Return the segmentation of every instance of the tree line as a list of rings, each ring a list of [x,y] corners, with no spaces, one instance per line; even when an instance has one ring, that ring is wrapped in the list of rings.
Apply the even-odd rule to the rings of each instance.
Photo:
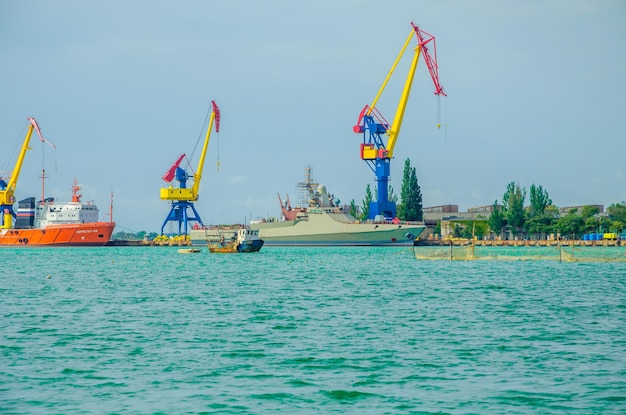
[[[528,191],[517,183],[509,182],[500,203],[496,199],[492,206],[492,211],[487,221],[457,221],[453,228],[454,237],[482,237],[491,233],[501,237],[507,232],[519,238],[544,239],[551,234],[558,234],[575,239],[587,233],[619,233],[626,229],[626,202],[614,203],[607,208],[608,216],[601,215],[597,206],[586,206],[563,213],[553,203],[547,190],[540,185],[532,184]],[[397,205],[397,217],[405,221],[423,221],[423,203],[421,191],[416,175],[416,169],[412,167],[409,157],[405,160],[400,197],[401,201]],[[375,196],[368,183],[362,203],[362,211],[359,212],[354,200],[350,201],[352,215],[362,220],[368,217],[370,204]],[[398,202],[398,196],[394,194],[393,188],[389,186],[389,201]],[[527,195],[530,203],[526,206]]]
[[[608,216],[600,216],[598,206],[584,206],[580,209],[574,208],[562,214],[558,207],[554,206],[547,191],[540,185],[531,184],[529,194],[529,205],[525,206],[527,191],[517,183],[510,181],[502,198],[502,204],[494,201],[491,214],[488,220],[490,230],[501,237],[505,231],[510,231],[514,236],[535,239],[543,239],[550,234],[559,234],[563,237],[567,236],[573,239],[579,238],[584,234],[597,232],[620,233],[626,226],[626,202],[612,204],[607,208]]]

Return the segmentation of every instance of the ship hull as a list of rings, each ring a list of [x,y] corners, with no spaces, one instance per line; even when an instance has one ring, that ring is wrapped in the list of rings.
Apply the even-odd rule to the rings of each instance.
[[[252,224],[250,228],[259,230],[259,237],[264,240],[266,246],[395,246],[400,245],[413,246],[413,240],[419,237],[425,228],[423,225],[407,224],[397,225],[393,224],[347,223],[325,226],[308,225],[299,220],[272,222]],[[193,246],[203,246],[209,243],[218,243],[222,234],[217,230],[191,230],[190,235]],[[407,233],[412,236],[407,238]]]
[[[218,243],[214,244],[209,244],[209,251],[212,253],[245,253],[258,252],[264,244],[264,241],[260,239],[257,240],[247,241],[239,244],[235,242],[233,242],[223,245]]]
[[[50,225],[43,229],[4,229],[0,230],[0,246],[104,246],[110,239],[116,223],[108,222],[94,222],[92,223],[66,224],[60,225]]]
[[[311,215],[305,220],[291,220],[276,222],[259,223],[251,225],[251,229],[258,229],[260,238],[264,240],[266,246],[390,246],[413,245],[414,239],[418,238],[425,228],[423,224],[407,224],[344,222],[339,222],[332,219],[331,215]]]
[[[256,239],[258,240],[246,241],[242,243],[237,246],[237,251],[240,252],[256,252],[260,251],[260,250],[264,244],[264,240],[260,239]]]
[[[396,218],[391,221],[360,221],[355,218],[353,206],[339,206],[340,201],[327,191],[326,186],[316,183],[311,176],[311,168],[307,167],[305,175],[305,181],[298,184],[298,188],[304,196],[302,203],[308,202],[308,206],[296,206],[292,208],[289,198],[283,201],[279,195],[281,214],[281,220],[257,221],[250,224],[250,229],[258,231],[258,237],[264,240],[266,245],[271,246],[392,246],[413,245],[414,240],[419,237],[425,228],[424,222],[403,222]]]

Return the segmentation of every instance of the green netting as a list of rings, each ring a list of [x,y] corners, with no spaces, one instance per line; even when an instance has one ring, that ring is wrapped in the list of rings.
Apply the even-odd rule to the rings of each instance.
[[[626,262],[626,247],[622,246],[564,246],[560,245],[552,246],[484,246],[468,244],[468,245],[428,246],[414,246],[413,250],[416,258],[423,260],[459,260],[463,261],[474,260],[515,260],[519,261],[532,260],[549,260],[567,262]]]

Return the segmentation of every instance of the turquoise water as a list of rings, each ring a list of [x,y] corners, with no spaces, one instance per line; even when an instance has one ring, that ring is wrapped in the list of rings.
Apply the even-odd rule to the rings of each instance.
[[[0,414],[301,414],[342,413],[361,414],[614,414],[626,412],[626,263],[581,264],[546,261],[511,262],[507,261],[417,261],[410,248],[265,248],[255,254],[179,254],[176,247],[111,247],[107,248],[1,249],[4,259],[0,309]]]

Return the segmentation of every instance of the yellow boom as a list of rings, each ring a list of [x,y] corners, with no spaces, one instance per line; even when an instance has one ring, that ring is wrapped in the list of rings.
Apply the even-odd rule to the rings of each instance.
[[[2,210],[3,222],[0,226],[0,228],[8,229],[12,227],[12,214],[5,214],[7,209],[12,213],[12,207],[15,202],[14,193],[26,153],[30,149],[29,145],[33,130],[34,128],[36,130],[42,140],[45,141],[35,119],[29,116],[28,120],[30,124],[23,142],[21,150],[16,163],[9,180],[6,184],[6,187],[0,191],[0,207]]]
[[[399,102],[394,119],[391,126],[385,134],[389,137],[386,147],[387,154],[386,157],[390,159],[393,157],[393,151],[399,134],[410,92],[422,48],[418,45],[414,50],[415,52]],[[369,108],[366,114],[370,115],[373,109],[376,105],[395,69],[406,50],[414,34],[414,30],[411,31],[401,50],[393,64],[382,85]]]

